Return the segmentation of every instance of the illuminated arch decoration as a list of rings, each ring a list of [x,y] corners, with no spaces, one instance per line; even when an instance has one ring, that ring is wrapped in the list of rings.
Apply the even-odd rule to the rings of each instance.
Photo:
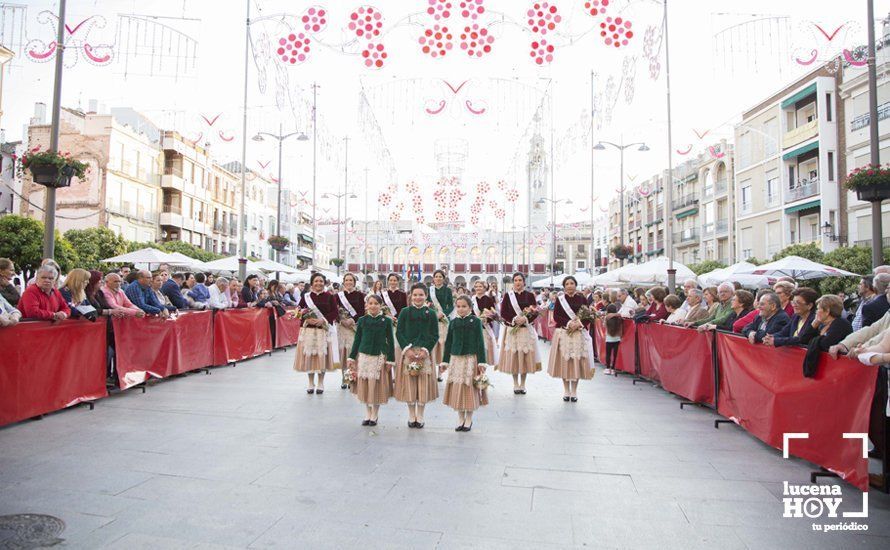
[[[96,66],[107,66],[114,60],[113,44],[92,44],[90,36],[94,29],[102,29],[106,27],[106,19],[100,15],[92,15],[72,26],[65,24],[64,45],[66,52],[64,61],[67,68],[73,68],[81,58],[87,62]],[[42,63],[54,60],[60,46],[56,40],[48,41],[36,38],[28,41],[25,47],[26,56],[31,62]],[[52,27],[52,36],[58,36],[58,28],[59,20],[57,15],[47,10],[39,12],[37,19],[38,23]]]
[[[813,21],[803,21],[798,24],[799,43],[792,50],[791,57],[794,63],[800,66],[809,67],[817,63],[824,64],[825,69],[831,73],[835,73],[842,68],[842,60],[854,66],[860,67],[867,64],[867,49],[860,44],[861,26],[857,21],[849,20],[841,23],[824,26]]]

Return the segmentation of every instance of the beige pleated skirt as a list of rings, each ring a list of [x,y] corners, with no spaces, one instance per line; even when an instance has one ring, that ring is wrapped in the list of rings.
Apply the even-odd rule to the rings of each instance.
[[[448,323],[438,322],[439,338],[432,352],[433,361],[436,366],[443,362],[444,355],[444,347],[448,331]]]
[[[383,405],[393,396],[393,386],[392,367],[386,364],[385,356],[371,356],[359,353],[355,365],[356,379],[350,386],[350,390],[361,403],[368,405]]]
[[[583,329],[570,334],[564,329],[560,328],[555,330],[549,357],[547,373],[552,377],[567,380],[590,380],[593,376],[593,370],[591,366],[592,358],[588,357],[587,347],[583,335]]]
[[[527,328],[523,327],[514,331],[514,327],[504,326],[501,329],[506,331],[500,353],[498,365],[496,370],[510,375],[532,374],[542,370],[542,366],[536,359],[535,348],[537,344],[536,337]]]
[[[346,328],[338,323],[337,325],[338,343],[340,350],[340,354],[341,362],[344,362],[351,352],[356,333],[354,328]]]
[[[336,370],[340,370],[340,364],[333,361],[333,347],[328,340],[328,334],[327,329],[310,327],[304,327],[300,332],[297,345],[293,369],[298,372],[313,373],[318,373]]]
[[[396,367],[394,396],[396,400],[406,403],[426,403],[436,400],[439,394],[438,390],[437,375],[428,355],[424,360],[424,368],[418,376],[410,376],[407,371],[407,366],[410,362],[407,354],[403,354],[401,361]]]
[[[473,384],[473,380],[479,369],[476,357],[471,355],[452,356],[448,369],[448,378],[443,397],[443,403],[457,411],[474,411],[489,403],[487,392],[476,388]]]
[[[495,357],[495,350],[497,345],[497,341],[492,336],[487,328],[483,327],[483,337],[485,348],[486,356],[486,360],[488,364],[492,365],[496,364],[494,357]]]

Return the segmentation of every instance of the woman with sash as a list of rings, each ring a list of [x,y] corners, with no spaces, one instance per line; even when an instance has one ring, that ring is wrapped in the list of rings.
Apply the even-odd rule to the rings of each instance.
[[[357,289],[357,279],[353,273],[346,273],[343,278],[342,289],[337,295],[338,316],[337,331],[341,358],[348,357],[352,349],[356,331],[356,323],[365,313],[365,294]],[[340,389],[347,389],[344,370],[344,376]]]
[[[572,276],[566,276],[563,281],[564,292],[559,293],[554,301],[553,314],[555,329],[549,357],[548,374],[552,377],[562,379],[564,387],[563,401],[577,402],[577,386],[579,380],[590,380],[593,376],[593,345],[589,332],[577,315],[582,306],[586,306],[586,298],[577,291],[577,280]]]
[[[339,346],[337,342],[337,332],[335,327],[338,316],[337,299],[324,289],[326,282],[325,276],[315,272],[310,279],[310,290],[303,293],[299,305],[301,312],[305,310],[312,311],[309,316],[302,314],[304,318],[298,340],[293,370],[307,373],[309,381],[308,394],[316,393],[320,395],[324,393],[324,378],[327,371],[340,370]],[[316,390],[315,379],[318,373],[318,386]]]
[[[389,311],[384,313],[390,317],[393,322],[393,334],[396,348],[395,352],[396,364],[400,364],[401,358],[401,349],[397,340],[395,331],[399,314],[408,304],[408,297],[406,293],[399,289],[400,283],[400,279],[397,274],[392,273],[387,276],[387,288],[381,291],[381,296],[383,300],[382,305]]]
[[[455,300],[456,315],[450,324],[445,346],[444,361],[439,365],[440,371],[448,370],[448,379],[443,396],[443,403],[458,412],[460,425],[454,431],[467,432],[471,431],[473,413],[480,407],[488,404],[487,390],[482,379],[477,381],[477,376],[482,376],[489,365],[483,340],[483,321],[473,313],[473,302],[466,296],[460,296]]]
[[[446,277],[443,270],[436,270],[433,275],[433,286],[430,290],[430,302],[437,313],[439,337],[433,353],[434,364],[441,364],[444,353],[444,345],[448,330],[448,323],[454,311],[454,301],[452,291],[446,284]],[[441,376],[436,379],[442,381]]]
[[[368,295],[367,306],[367,314],[359,319],[356,326],[354,341],[349,356],[349,367],[353,380],[351,390],[358,400],[366,406],[366,414],[362,426],[377,426],[379,406],[386,403],[393,394],[393,386],[392,369],[395,364],[395,350],[391,318],[382,315],[382,301],[377,295]]]
[[[499,354],[499,350],[497,346],[497,339],[494,327],[495,322],[489,318],[489,313],[496,313],[496,302],[490,295],[486,294],[485,283],[481,280],[477,280],[474,284],[474,293],[470,299],[473,314],[482,321],[483,337],[486,355],[486,362],[490,365],[497,365]]]
[[[437,312],[432,308],[427,306],[427,287],[422,284],[414,284],[411,290],[411,305],[403,309],[399,315],[396,332],[397,340],[402,350],[402,356],[396,368],[395,381],[395,398],[408,405],[409,417],[408,428],[424,428],[424,409],[427,402],[434,401],[438,396],[438,386],[431,353],[438,341],[438,323]]]
[[[541,370],[541,362],[537,346],[537,334],[533,325],[537,312],[537,306],[535,296],[525,289],[525,275],[516,272],[512,277],[513,289],[506,292],[500,305],[500,315],[504,322],[499,339],[500,353],[497,370],[512,375],[514,383],[514,394],[526,395],[525,383],[527,375]]]

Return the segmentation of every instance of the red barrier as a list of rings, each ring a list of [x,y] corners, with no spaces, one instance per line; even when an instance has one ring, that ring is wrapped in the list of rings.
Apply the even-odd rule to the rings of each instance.
[[[4,351],[0,370],[0,425],[4,425],[107,396],[105,385],[106,367],[106,325],[104,321],[69,320],[54,324],[47,322],[25,322],[12,327],[0,329],[0,348]]]
[[[547,309],[540,312],[534,323],[537,332],[540,337],[548,341],[552,341],[554,329],[552,322],[552,310]]]
[[[636,353],[635,349],[636,341],[636,327],[634,321],[627,319],[623,319],[623,334],[621,342],[618,349],[616,360],[616,369],[631,374],[636,374]],[[605,323],[601,318],[597,318],[594,323],[595,343],[600,361],[605,365]]]
[[[155,317],[133,318],[113,318],[118,380],[120,387],[125,389],[144,382],[151,376],[163,378],[213,365],[214,356],[213,339],[207,336],[213,334],[213,314],[208,311],[182,312],[174,319],[162,319]]]
[[[276,324],[275,347],[279,348],[296,345],[300,331],[301,321],[290,316],[290,312],[295,308],[288,309],[288,314],[282,317],[278,317],[272,309],[270,315],[276,315]]]
[[[668,325],[645,323],[636,326],[637,333],[641,376],[660,382],[663,388],[670,392],[694,402],[711,404],[715,403],[715,387],[712,348],[714,335],[712,331],[704,332]]]
[[[222,310],[214,312],[214,339],[214,365],[221,365],[257,356],[272,350],[271,334],[268,311],[264,308],[238,309]]]
[[[877,367],[869,367],[844,357],[834,360],[827,354],[822,353],[816,378],[805,378],[801,372],[805,349],[789,347],[775,348],[760,345],[751,345],[742,337],[719,333],[717,337],[719,377],[718,412],[741,426],[757,438],[776,448],[782,449],[784,433],[809,433],[808,438],[789,440],[789,453],[829,469],[864,492],[868,490],[867,460],[862,457],[863,445],[861,439],[844,439],[843,433],[868,434],[870,408],[875,388]]]

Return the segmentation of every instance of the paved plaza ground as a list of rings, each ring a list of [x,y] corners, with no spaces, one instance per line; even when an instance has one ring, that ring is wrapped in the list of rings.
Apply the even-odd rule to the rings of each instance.
[[[382,408],[377,428],[361,427],[362,407],[330,377],[323,397],[305,394],[306,377],[292,372],[293,348],[205,374],[197,373],[151,385],[145,395],[134,389],[98,402],[94,411],[78,408],[0,429],[0,515],[28,513],[53,515],[65,522],[61,545],[74,548],[423,548],[719,548],[890,548],[890,498],[871,491],[867,535],[813,533],[810,519],[783,519],[782,482],[808,483],[812,465],[783,456],[732,425],[713,428],[714,412],[696,407],[678,408],[679,399],[643,382],[634,386],[629,378],[598,376],[580,387],[578,404],[562,402],[562,384],[542,373],[530,378],[528,396],[513,396],[510,378],[495,373],[490,406],[478,412],[472,433],[455,433],[456,414],[440,404],[429,406],[424,430],[408,429],[404,405],[393,402]],[[844,509],[857,509],[861,493],[844,484]]]

